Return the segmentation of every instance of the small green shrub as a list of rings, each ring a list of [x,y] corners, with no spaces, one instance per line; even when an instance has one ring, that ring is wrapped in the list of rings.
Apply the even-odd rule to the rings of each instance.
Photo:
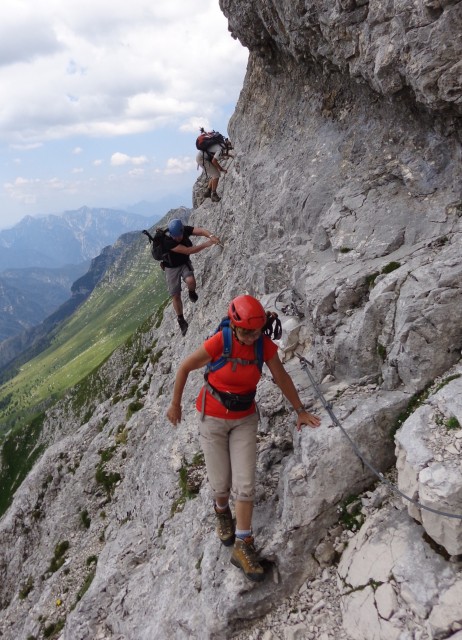
[[[356,532],[362,525],[364,521],[364,517],[362,513],[360,513],[361,506],[361,502],[358,496],[350,495],[341,505],[339,508],[340,517],[339,518],[345,528]]]
[[[115,436],[115,439],[116,445],[126,445],[128,440],[128,431],[125,427],[124,425],[120,425],[117,432]]]
[[[162,355],[165,349],[166,348],[161,348],[163,349],[160,349],[150,356],[150,360],[152,365],[154,365],[158,362]]]
[[[88,511],[89,510],[85,509],[80,512],[80,519],[82,524],[84,528],[88,529],[90,528],[91,520],[89,516]]]
[[[70,545],[68,541],[64,540],[56,544],[53,558],[51,559],[49,567],[47,572],[54,573],[64,564],[66,551],[68,550]]]
[[[386,357],[387,354],[386,349],[382,344],[378,342],[377,345],[377,352],[382,361],[385,361]]]
[[[370,290],[373,286],[374,286],[376,278],[380,275],[379,272],[374,272],[366,276],[365,280],[366,284]]]
[[[29,576],[25,583],[23,583],[21,587],[18,595],[21,600],[26,598],[31,591],[32,591],[34,586],[34,582],[32,576]]]
[[[205,464],[205,460],[204,455],[202,451],[198,451],[193,457],[191,465],[196,466],[202,466],[202,468]]]
[[[133,402],[132,402],[128,405],[126,415],[126,419],[129,420],[134,413],[142,409],[144,405],[145,404],[139,401],[135,401]]]
[[[104,466],[104,462],[100,462],[96,468],[95,479],[98,484],[102,485],[108,497],[112,497],[116,484],[121,480],[121,475],[117,472],[113,472],[107,473]]]
[[[76,603],[81,600],[81,599],[87,591],[89,588],[94,578],[96,570],[94,567],[89,574],[87,576],[82,586],[78,592],[76,596]]]
[[[381,273],[383,274],[387,274],[399,268],[402,265],[398,262],[393,261],[388,264],[382,268]]]
[[[435,393],[437,392],[452,381],[461,377],[461,374],[455,374],[450,376],[449,376],[440,382],[435,389]]]
[[[352,251],[352,248],[345,247],[341,247],[339,250],[339,252],[343,254],[348,253]]]
[[[45,638],[51,638],[57,636],[57,635],[63,628],[65,623],[65,619],[59,619],[57,622],[51,623],[43,629],[43,634]]]
[[[181,493],[179,497],[174,502],[171,508],[171,516],[178,512],[182,511],[187,500],[197,497],[200,488],[201,478],[198,481],[197,473],[200,468],[204,466],[204,459],[202,454],[199,453],[194,456],[193,462],[189,464],[184,461],[182,466],[179,471],[179,485]]]
[[[431,383],[425,387],[422,391],[415,394],[411,397],[407,406],[405,410],[398,415],[395,421],[390,430],[390,436],[393,441],[395,435],[397,431],[412,413],[418,409],[421,405],[428,397],[430,393],[431,387]]]
[[[100,454],[101,460],[103,463],[107,462],[112,459],[113,456],[116,449],[116,445],[112,446],[107,449],[101,449],[97,452]]]
[[[460,429],[460,424],[458,420],[455,416],[452,416],[446,420],[445,425],[448,430],[456,430]]]

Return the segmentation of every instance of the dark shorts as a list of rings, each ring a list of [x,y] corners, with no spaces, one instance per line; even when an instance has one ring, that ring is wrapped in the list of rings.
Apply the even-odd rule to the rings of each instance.
[[[176,295],[181,293],[181,280],[185,281],[186,277],[194,276],[194,272],[191,262],[186,263],[177,267],[170,268],[166,267],[164,272],[166,276],[166,279],[168,291],[171,296]]]

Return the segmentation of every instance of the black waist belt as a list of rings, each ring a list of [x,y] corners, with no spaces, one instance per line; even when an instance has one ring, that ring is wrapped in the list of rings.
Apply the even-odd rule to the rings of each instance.
[[[202,419],[205,413],[205,403],[206,391],[208,391],[212,397],[218,401],[230,411],[246,411],[252,407],[256,394],[256,390],[248,394],[234,394],[230,392],[223,392],[215,389],[207,380],[204,385],[204,389],[202,401]]]

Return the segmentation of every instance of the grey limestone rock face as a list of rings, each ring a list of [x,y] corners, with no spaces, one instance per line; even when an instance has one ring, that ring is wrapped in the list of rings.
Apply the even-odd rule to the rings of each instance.
[[[405,511],[388,508],[370,517],[360,531],[350,542],[338,566],[338,574],[344,625],[352,638],[383,640],[418,637],[432,638],[447,637],[448,632],[457,630],[462,614],[460,603],[456,604],[456,599],[462,587],[462,581],[455,565],[432,553],[429,545],[422,536],[422,527],[409,518]],[[449,612],[452,603],[453,609]]]
[[[429,397],[425,404],[415,411],[396,434],[396,446],[398,477],[398,485],[402,491],[428,508],[462,516],[462,469],[461,460],[462,438],[462,413],[461,402],[462,380],[460,367],[456,367],[440,383],[441,388]],[[409,502],[408,510],[410,515],[422,523],[427,533],[451,555],[457,556],[462,553],[462,518],[448,518]]]
[[[375,0],[326,2],[322,0],[311,2],[284,0],[276,5],[269,0],[254,2],[250,0],[220,0],[220,5],[229,19],[230,31],[248,48],[262,59],[267,69],[274,73],[284,73],[283,55],[290,55],[301,66],[318,63],[338,68],[354,78],[361,78],[380,94],[388,96],[410,88],[416,100],[432,109],[444,111],[453,106],[460,115],[462,98],[461,85],[460,37],[462,22],[462,6],[457,0],[446,2],[400,2]]]

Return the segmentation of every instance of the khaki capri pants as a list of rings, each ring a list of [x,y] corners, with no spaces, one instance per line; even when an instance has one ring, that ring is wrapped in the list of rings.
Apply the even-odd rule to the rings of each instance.
[[[256,449],[256,440],[258,424],[258,413],[254,413],[241,419],[233,419],[229,420],[207,416],[200,422],[200,441],[204,455],[208,479],[214,498],[227,497],[231,494],[234,500],[253,502],[255,493]]]
[[[208,179],[220,178],[220,172],[217,168],[208,158],[207,154],[202,152],[197,153],[196,159],[199,166],[203,167],[203,168]]]

